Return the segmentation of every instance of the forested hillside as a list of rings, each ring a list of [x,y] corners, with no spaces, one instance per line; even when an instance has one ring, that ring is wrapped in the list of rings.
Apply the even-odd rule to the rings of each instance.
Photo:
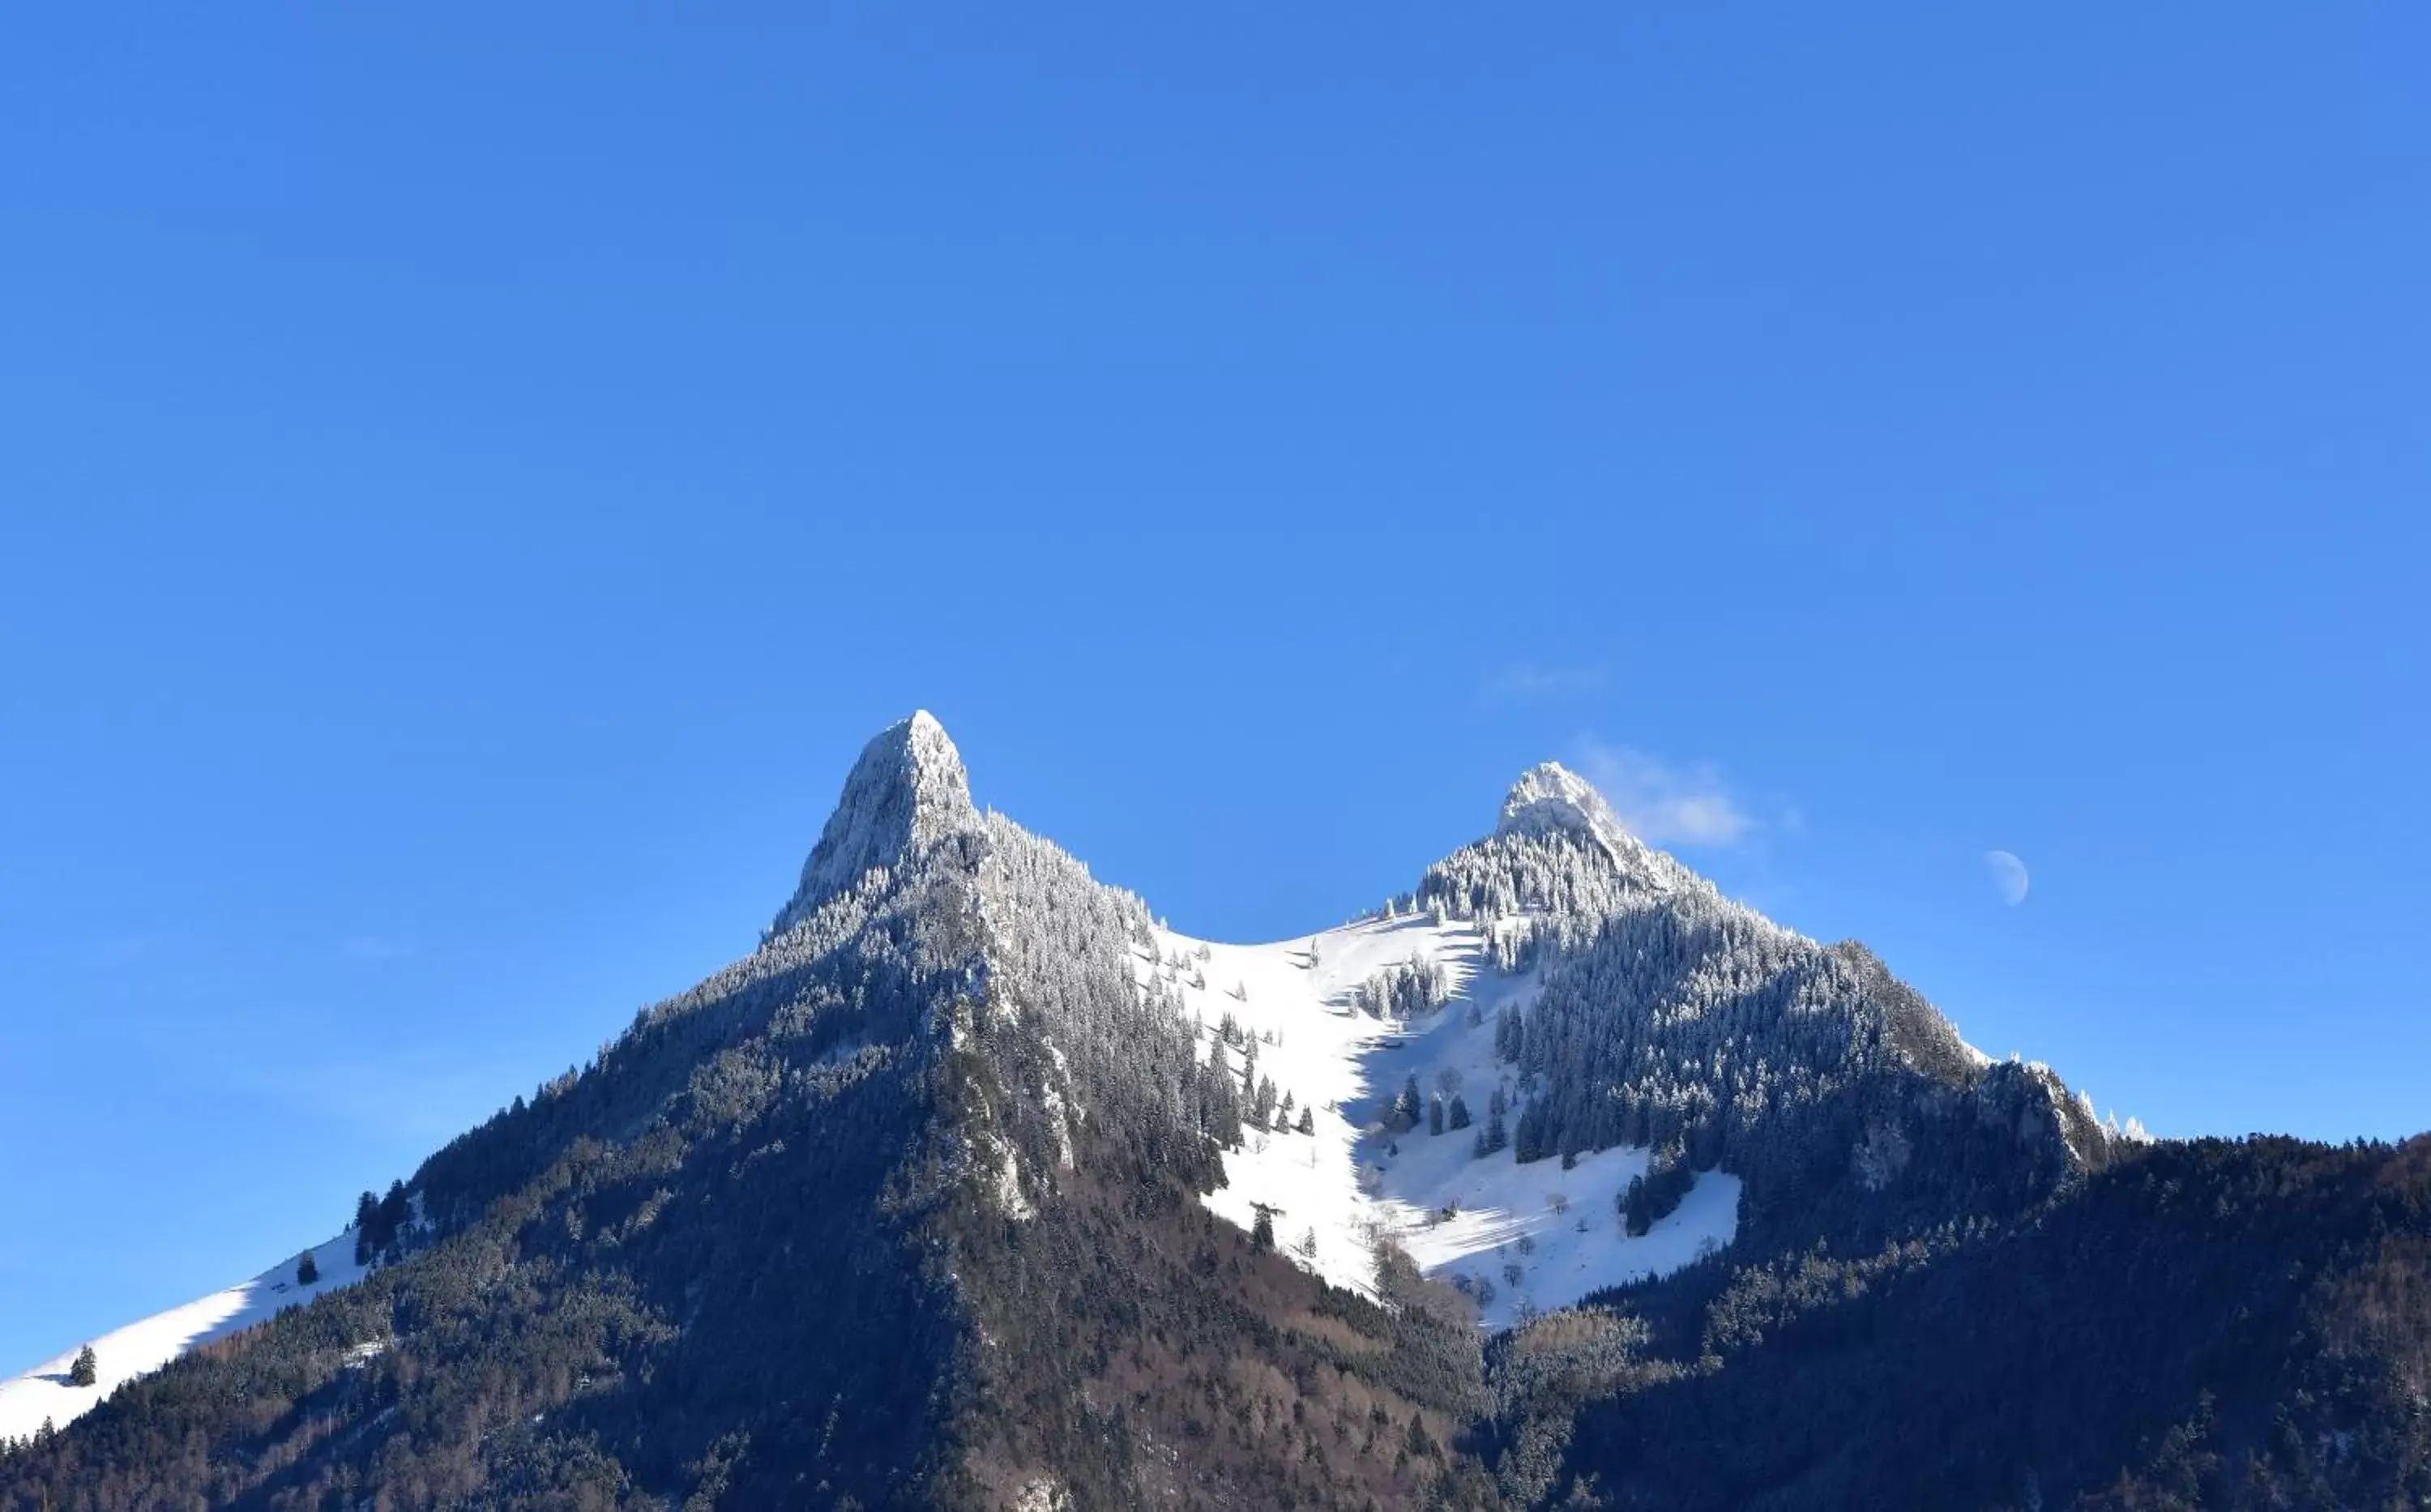
[[[807,881],[780,929],[753,956],[644,1016],[592,1063],[438,1151],[407,1185],[427,1218],[413,1250],[355,1285],[128,1386],[73,1427],[0,1458],[0,1507],[867,1506],[1116,1505],[1161,1480],[1187,1505],[1355,1505],[1409,1501],[1440,1485],[1460,1504],[1485,1504],[1484,1474],[1445,1446],[1474,1405],[1478,1344],[1453,1297],[1398,1271],[1389,1307],[1327,1290],[1195,1205],[1240,1117],[1171,1008],[1139,1001],[1127,960],[1147,913],[1048,845],[970,807],[959,777],[907,763],[903,726],[874,744],[847,792],[916,801],[922,816],[870,870]],[[864,849],[871,815],[848,800],[822,850]]]
[[[1819,1245],[1755,1264],[1719,1264],[1609,1300],[1616,1312],[1643,1322],[1637,1349],[1551,1408],[1576,1430],[1561,1472],[1603,1505],[1623,1508],[1977,1508],[2410,1507],[2431,1504],[2431,1140],[2337,1148],[2261,1138],[2145,1146],[2045,1204],[2005,1219],[1956,1222],[1873,1251]]]
[[[0,1451],[0,1512],[137,1508],[1209,1508],[2392,1507],[2431,1505],[2431,1142],[2335,1149],[2283,1139],[2159,1144],[2103,1122],[2045,1067],[1988,1061],[1862,946],[1812,942],[1744,908],[1627,832],[1584,782],[1551,765],[1522,777],[1492,834],[1447,858],[1371,921],[1277,947],[1194,946],[1051,845],[972,806],[959,755],[925,714],[873,740],[761,948],[689,992],[645,1011],[592,1060],[447,1145],[356,1217],[364,1277],[123,1386],[72,1426]]]

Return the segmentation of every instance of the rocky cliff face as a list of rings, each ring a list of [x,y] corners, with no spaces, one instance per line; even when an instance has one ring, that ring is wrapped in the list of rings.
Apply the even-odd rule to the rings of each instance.
[[[973,831],[979,824],[961,755],[937,719],[920,710],[873,737],[855,763],[837,804],[804,865],[799,886],[774,921],[772,933],[791,928],[829,898],[854,885],[874,869],[900,865],[907,857],[918,857],[949,834]]]

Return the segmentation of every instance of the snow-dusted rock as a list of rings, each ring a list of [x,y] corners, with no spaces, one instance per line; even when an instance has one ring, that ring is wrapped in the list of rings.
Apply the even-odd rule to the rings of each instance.
[[[1504,800],[1497,834],[1532,836],[1565,831],[1594,842],[1617,862],[1643,848],[1627,831],[1604,798],[1587,781],[1556,762],[1547,762],[1531,768],[1517,781]]]
[[[865,746],[847,779],[841,797],[805,865],[797,892],[775,919],[775,932],[790,928],[829,898],[854,885],[873,868],[890,867],[948,834],[978,826],[964,762],[941,724],[924,709],[880,732]]]

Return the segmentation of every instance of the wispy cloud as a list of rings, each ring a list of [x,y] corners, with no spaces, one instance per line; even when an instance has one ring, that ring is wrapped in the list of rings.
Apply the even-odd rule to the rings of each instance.
[[[1490,703],[1534,700],[1601,691],[1607,680],[1601,668],[1574,666],[1550,666],[1524,661],[1506,664],[1489,673],[1481,687],[1481,700]]]
[[[1740,844],[1756,829],[1756,821],[1710,764],[1675,764],[1636,749],[1584,736],[1574,744],[1572,756],[1580,774],[1596,786],[1633,832],[1652,845],[1680,844],[1726,847]]]

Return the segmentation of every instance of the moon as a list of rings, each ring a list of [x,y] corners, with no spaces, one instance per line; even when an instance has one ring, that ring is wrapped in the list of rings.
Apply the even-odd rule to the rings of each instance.
[[[1985,853],[1984,860],[1987,874],[1996,891],[2007,906],[2015,907],[2024,900],[2029,891],[2030,878],[2027,868],[2018,856],[2006,850],[1993,849]]]

